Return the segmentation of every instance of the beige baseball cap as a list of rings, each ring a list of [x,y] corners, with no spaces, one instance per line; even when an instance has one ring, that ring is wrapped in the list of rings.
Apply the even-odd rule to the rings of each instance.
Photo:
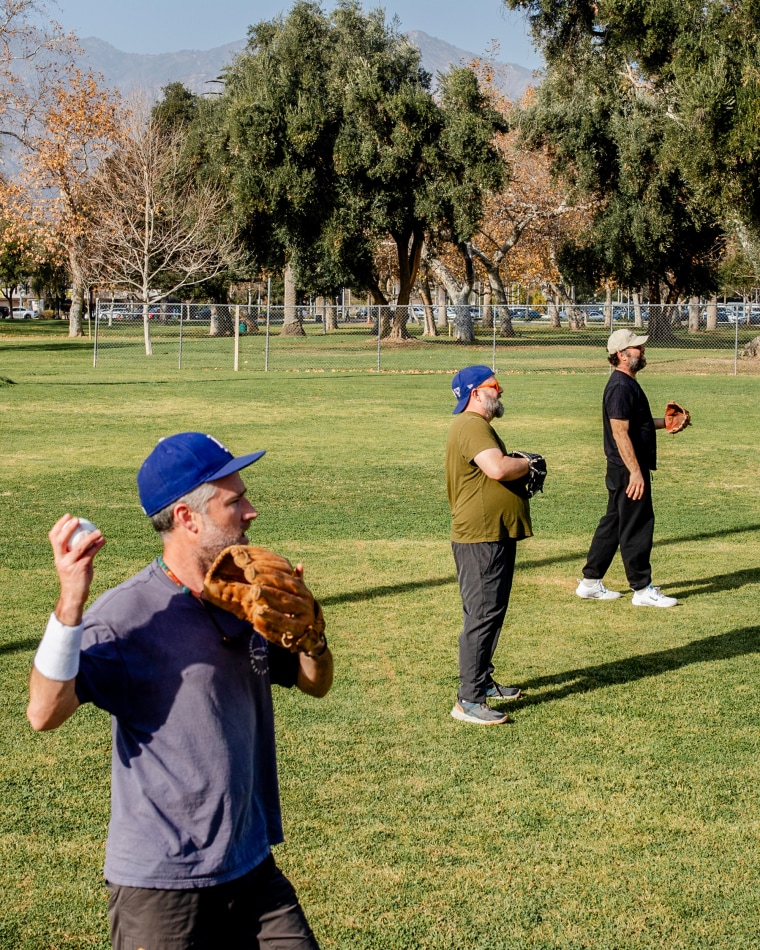
[[[607,347],[608,353],[613,354],[626,349],[628,347],[643,346],[648,340],[648,335],[639,336],[628,329],[619,329],[612,333],[607,342]]]

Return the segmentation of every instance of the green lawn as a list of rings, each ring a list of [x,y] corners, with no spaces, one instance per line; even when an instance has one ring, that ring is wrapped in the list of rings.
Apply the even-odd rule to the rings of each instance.
[[[153,558],[159,547],[136,502],[135,469],[160,436],[185,429],[208,429],[238,454],[265,447],[269,454],[246,475],[259,514],[251,539],[305,562],[307,579],[324,605],[337,673],[334,689],[322,702],[279,690],[276,700],[286,844],[277,850],[325,950],[549,950],[666,948],[744,950],[758,943],[760,716],[756,699],[760,642],[757,606],[760,580],[759,373],[744,365],[736,378],[698,353],[649,349],[650,365],[640,377],[656,413],[673,396],[691,409],[694,426],[675,438],[660,433],[654,580],[681,603],[667,612],[577,599],[574,590],[593,529],[605,505],[599,403],[607,372],[599,348],[500,348],[507,414],[497,425],[510,447],[544,452],[550,468],[545,490],[532,504],[536,537],[520,544],[513,599],[497,656],[497,678],[526,690],[509,725],[481,730],[452,720],[460,607],[450,546],[441,457],[453,401],[448,373],[467,362],[489,362],[487,350],[447,348],[430,372],[231,372],[228,366],[180,373],[159,363],[92,367],[91,344],[67,339],[52,325],[0,328],[2,581],[0,873],[0,948],[11,950],[107,948],[106,899],[101,873],[108,814],[110,736],[107,716],[87,707],[56,733],[33,734],[24,717],[28,668],[57,591],[45,533],[64,510],[90,517],[110,539],[98,560],[94,594],[118,582]],[[616,559],[606,583],[624,591],[623,567]]]

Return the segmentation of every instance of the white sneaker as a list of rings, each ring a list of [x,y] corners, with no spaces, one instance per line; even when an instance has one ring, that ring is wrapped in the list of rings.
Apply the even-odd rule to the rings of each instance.
[[[609,590],[605,587],[599,578],[592,585],[588,585],[581,579],[576,590],[576,594],[583,599],[612,600],[620,598],[621,594],[615,591]]]
[[[660,592],[660,588],[651,585],[641,590],[634,591],[632,599],[632,604],[638,606],[648,606],[661,607],[665,608],[675,606],[678,602],[676,598],[666,596]]]

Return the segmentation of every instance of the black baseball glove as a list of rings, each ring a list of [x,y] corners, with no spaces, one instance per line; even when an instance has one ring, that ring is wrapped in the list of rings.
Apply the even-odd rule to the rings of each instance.
[[[515,451],[507,453],[510,457],[520,458],[525,458],[529,463],[529,471],[526,482],[526,489],[528,498],[533,497],[538,491],[543,492],[543,487],[547,472],[546,460],[542,455],[535,453],[520,451]]]

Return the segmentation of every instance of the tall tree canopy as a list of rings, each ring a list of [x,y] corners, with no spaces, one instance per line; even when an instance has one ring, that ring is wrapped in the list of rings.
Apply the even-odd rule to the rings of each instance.
[[[760,93],[760,48],[758,44],[760,8],[751,0],[642,0],[634,5],[626,0],[506,0],[508,6],[528,10],[536,40],[547,60],[546,76],[525,126],[531,136],[550,145],[559,170],[604,200],[587,240],[566,255],[565,265],[614,277],[624,284],[650,284],[650,296],[663,281],[672,300],[678,294],[711,288],[725,229],[738,220],[750,231],[760,226],[760,184],[757,164]]]
[[[503,164],[491,142],[501,119],[480,94],[472,73],[463,69],[443,79],[441,103],[433,97],[429,75],[421,69],[419,52],[398,31],[397,24],[386,24],[382,10],[364,13],[354,0],[342,0],[329,16],[315,3],[299,0],[287,16],[251,27],[248,46],[226,74],[225,91],[218,104],[223,160],[244,233],[263,265],[275,270],[291,265],[302,287],[329,294],[343,284],[358,290],[369,289],[377,304],[387,303],[374,263],[377,245],[390,237],[396,249],[400,289],[397,302],[405,305],[417,275],[424,238],[443,226],[466,242],[480,213],[483,194],[502,176]],[[400,310],[394,334],[405,335]]]

